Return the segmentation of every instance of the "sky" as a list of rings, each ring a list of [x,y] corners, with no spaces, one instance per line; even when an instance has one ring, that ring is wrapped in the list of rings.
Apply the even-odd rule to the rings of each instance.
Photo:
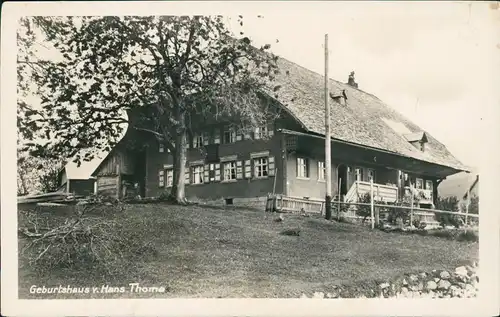
[[[360,89],[375,95],[445,144],[451,152],[465,164],[474,167],[478,167],[483,144],[479,141],[484,131],[483,119],[487,116],[498,113],[499,99],[495,89],[498,83],[495,73],[498,67],[500,32],[500,10],[493,10],[494,5],[450,2],[437,3],[371,2],[340,3],[331,5],[331,11],[304,10],[304,6],[281,11],[275,10],[263,11],[263,18],[244,16],[243,31],[258,45],[269,43],[274,53],[324,75],[324,35],[329,35],[329,77],[346,83],[350,72],[354,71]],[[240,28],[232,18],[228,22],[236,33]]]

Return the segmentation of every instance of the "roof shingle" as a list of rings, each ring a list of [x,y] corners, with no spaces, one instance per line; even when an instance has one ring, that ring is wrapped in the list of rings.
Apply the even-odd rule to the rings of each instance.
[[[331,92],[336,95],[341,94],[344,89],[347,95],[346,105],[331,100],[331,130],[333,138],[366,146],[390,151],[397,154],[461,170],[468,170],[468,168],[452,155],[445,146],[429,134],[425,133],[428,140],[425,152],[418,150],[405,139],[404,134],[422,133],[423,130],[377,98],[370,94],[346,84],[330,79],[329,83]],[[268,87],[266,93],[276,98],[292,115],[298,119],[307,131],[324,135],[325,131],[324,120],[325,116],[324,107],[324,76],[307,69],[285,59],[278,58],[278,66],[280,71],[273,82]],[[281,86],[277,93],[272,90],[277,85]]]

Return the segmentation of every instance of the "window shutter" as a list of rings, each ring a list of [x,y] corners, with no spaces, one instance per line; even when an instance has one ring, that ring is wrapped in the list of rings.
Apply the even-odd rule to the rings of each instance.
[[[236,179],[242,179],[243,177],[243,161],[237,161],[236,164]]]
[[[214,133],[214,144],[219,144],[221,143],[220,140],[221,142],[220,137],[220,131],[218,130],[217,129]]]
[[[206,132],[204,132],[203,135],[203,145],[209,145],[209,134]]]
[[[204,181],[205,183],[209,183],[210,182],[209,171],[210,173],[209,166],[210,165],[205,165],[204,168],[204,177],[203,175]]]
[[[164,187],[164,170],[160,170],[159,173],[159,187]]]
[[[251,177],[251,161],[249,160],[245,160],[245,164],[244,168],[245,174],[245,178],[250,179]]]
[[[275,165],[274,156],[270,156],[268,159],[269,164],[268,168],[268,172],[269,176],[274,176],[275,174]]]
[[[215,176],[214,178],[215,171],[214,164],[210,164],[209,167],[209,174],[210,178],[209,181],[213,182],[214,180],[215,182]],[[206,181],[208,182],[208,180]]]
[[[217,164],[219,163],[215,164],[215,181],[220,181],[221,179],[221,164]]]
[[[190,182],[190,171],[188,166],[187,169],[185,172],[185,184],[189,184]]]
[[[255,128],[254,131],[254,139],[260,139],[260,130],[259,128]]]

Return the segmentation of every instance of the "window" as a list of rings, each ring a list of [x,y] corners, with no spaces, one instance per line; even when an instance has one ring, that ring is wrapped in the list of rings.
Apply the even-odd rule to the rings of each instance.
[[[167,169],[166,172],[166,187],[172,187],[173,183],[173,169]]]
[[[237,130],[236,133],[236,141],[241,141],[243,138],[243,134],[241,130]]]
[[[159,187],[164,187],[164,170],[160,170],[159,173]]]
[[[375,171],[373,169],[369,169],[367,170],[368,174],[368,181],[372,181],[375,182]]]
[[[203,143],[203,135],[199,134],[195,134],[193,137],[193,148],[198,148],[202,147]]]
[[[307,178],[309,177],[308,160],[309,159],[301,158],[297,158],[297,177],[302,178]]]
[[[258,127],[256,128],[254,132],[254,138],[257,139],[262,139],[267,137],[268,135],[269,130],[267,126],[265,125],[266,126]]]
[[[267,177],[268,175],[268,158],[264,157],[260,157],[262,158],[258,158],[254,159],[254,176],[257,178]]]
[[[220,144],[220,131],[218,128],[214,133],[214,144]]]
[[[196,166],[192,167],[192,175],[193,179],[192,183],[195,184],[203,184],[204,180],[203,178],[204,174],[204,170],[203,165],[198,165],[200,166]]]
[[[228,163],[224,163],[223,177],[224,181],[236,180],[236,162],[226,162]]]
[[[232,143],[236,141],[236,132],[234,128],[232,127],[226,127],[224,131],[223,138],[223,142],[226,143]]]
[[[318,180],[323,181],[325,180],[326,171],[325,167],[325,163],[320,161],[319,163],[318,161]]]
[[[424,186],[423,179],[419,178],[416,178],[416,183],[415,185],[416,189],[423,189],[423,184]]]
[[[359,167],[358,167],[356,168],[355,169],[355,177],[356,181],[363,181],[363,169]]]
[[[204,145],[209,145],[210,137],[209,133],[207,132],[203,132],[202,137],[203,146]]]
[[[426,188],[424,189],[431,190],[432,192],[433,188],[433,181],[431,180],[426,180],[425,185]]]
[[[164,152],[164,144],[161,144],[160,142],[159,147],[159,152],[162,153]]]

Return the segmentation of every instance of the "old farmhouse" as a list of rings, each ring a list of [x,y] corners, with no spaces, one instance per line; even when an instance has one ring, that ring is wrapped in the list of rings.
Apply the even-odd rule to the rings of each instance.
[[[313,199],[324,199],[325,192],[324,177],[324,77],[280,57],[278,61],[280,72],[274,83],[282,86],[277,95],[271,88],[263,92],[275,107],[278,115],[276,119],[250,133],[242,133],[230,120],[223,122],[213,122],[201,120],[195,124],[189,140],[186,180],[186,196],[204,199],[225,199],[229,201],[241,199],[259,199],[270,193]],[[356,200],[359,194],[368,191],[371,179],[375,183],[378,200],[395,201],[407,192],[411,184],[422,198],[421,204],[432,206],[437,196],[437,185],[448,176],[463,171],[468,171],[466,167],[453,156],[442,143],[374,96],[361,90],[351,74],[347,83],[330,80],[332,114],[331,118],[332,140],[332,186],[334,195],[339,195],[345,200]],[[119,144],[92,174],[97,177],[97,192],[119,196],[127,195],[123,186],[135,186],[143,197],[158,196],[168,191],[172,185],[172,155],[151,136],[144,151],[132,153]],[[134,138],[127,133],[123,140]],[[344,93],[347,98],[336,98]]]

